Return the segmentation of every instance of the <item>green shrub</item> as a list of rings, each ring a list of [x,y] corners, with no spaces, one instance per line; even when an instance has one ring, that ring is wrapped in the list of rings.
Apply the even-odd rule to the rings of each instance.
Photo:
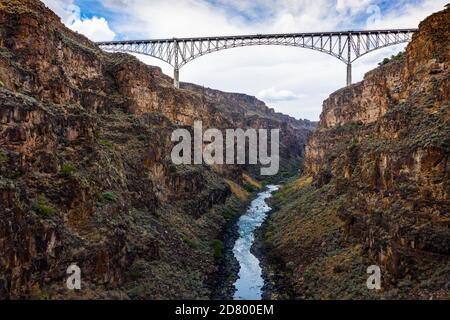
[[[6,163],[8,161],[8,157],[4,151],[2,150],[0,150],[0,164]]]
[[[183,240],[187,245],[193,249],[197,249],[199,247],[199,243],[196,241],[184,235],[182,237]]]
[[[245,183],[243,186],[246,191],[250,193],[253,193],[255,191],[255,187],[252,185],[248,183]]]
[[[12,171],[11,171],[9,175],[7,176],[11,179],[16,179],[20,178],[23,174],[24,173],[20,170],[22,169],[16,169]]]
[[[68,177],[73,175],[75,173],[76,169],[74,165],[70,163],[67,163],[63,164],[60,170],[60,175]]]
[[[32,209],[35,213],[44,218],[49,218],[54,215],[55,211],[55,210],[48,201],[45,197],[44,195],[40,195],[32,205]]]
[[[404,52],[400,52],[396,55],[392,55],[391,57],[391,60],[395,61],[399,61],[399,60],[403,59],[404,55]]]
[[[379,66],[383,66],[389,63],[390,61],[390,59],[388,58],[384,58],[382,62],[379,63]]]
[[[133,299],[141,299],[145,298],[149,290],[145,285],[141,285],[134,287],[128,291],[128,295]]]
[[[128,272],[127,271],[126,276],[133,281],[136,281],[142,277],[142,273],[138,270],[132,270]]]
[[[236,215],[236,213],[233,209],[229,208],[225,208],[222,212],[222,216],[228,221],[228,220],[232,220]]]
[[[392,55],[391,58],[385,58],[381,63],[380,61],[379,66],[383,66],[387,64],[392,61],[400,61],[404,56],[404,52],[400,52],[396,55]]]
[[[114,202],[118,199],[117,198],[116,194],[112,191],[108,191],[104,192],[100,193],[102,194],[97,195],[97,200],[98,198],[99,202]]]
[[[212,241],[211,242],[210,244],[213,249],[215,259],[218,260],[222,258],[224,246],[223,242],[220,240],[216,239]]]
[[[177,171],[177,166],[173,164],[172,163],[169,167],[169,172],[172,173],[176,173]]]
[[[288,261],[290,262],[286,263],[286,269],[290,270],[290,271],[294,270],[296,265],[293,261]]]
[[[114,147],[113,143],[108,140],[103,139],[99,141],[99,143],[100,145],[109,149],[112,149]]]
[[[349,146],[348,144],[348,149],[349,151],[353,151],[354,149],[358,148],[359,144],[357,139],[356,138],[352,138],[350,141]]]
[[[148,139],[147,135],[143,134],[139,134],[137,137],[138,140],[144,142],[146,142]]]

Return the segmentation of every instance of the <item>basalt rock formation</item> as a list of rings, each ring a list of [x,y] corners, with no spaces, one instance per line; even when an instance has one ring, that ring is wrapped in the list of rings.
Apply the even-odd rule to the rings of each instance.
[[[275,198],[275,204],[280,210],[272,216],[265,233],[265,240],[272,256],[271,277],[281,276],[289,283],[271,296],[276,297],[352,299],[373,298],[450,298],[450,185],[449,181],[450,123],[450,8],[435,14],[425,20],[402,56],[368,73],[362,82],[333,93],[324,103],[319,128],[307,141],[303,176],[285,187]],[[371,264],[381,267],[382,290],[371,291],[366,287],[367,269]]]
[[[223,228],[240,207],[248,193],[244,188],[247,184],[258,185],[247,175],[245,166],[174,166],[170,160],[171,134],[176,128],[190,128],[196,119],[203,121],[204,127],[229,128],[280,128],[282,140],[281,153],[284,175],[297,170],[305,139],[313,124],[277,114],[253,97],[216,91],[186,84],[179,91],[172,88],[172,80],[155,67],[145,65],[130,55],[105,53],[86,38],[65,28],[56,15],[37,0],[0,0],[0,298],[154,298],[208,298],[214,295],[222,253]],[[71,291],[66,289],[67,269],[73,262],[81,268],[82,291]]]

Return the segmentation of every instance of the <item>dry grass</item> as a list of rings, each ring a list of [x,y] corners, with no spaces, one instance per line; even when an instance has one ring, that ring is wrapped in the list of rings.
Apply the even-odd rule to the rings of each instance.
[[[249,195],[249,193],[240,186],[234,182],[228,179],[225,179],[226,182],[229,186],[232,192],[238,199],[242,201],[246,201],[248,199]]]
[[[324,265],[323,267],[322,276],[327,277],[332,277],[336,276],[335,267],[343,267],[350,266],[356,259],[362,255],[362,249],[360,244],[346,248],[342,249],[343,250],[333,255],[329,256],[328,258],[324,259]]]
[[[312,181],[313,183],[313,178],[309,176],[305,176],[300,178],[293,183],[293,187],[297,189],[301,189],[307,186],[311,185]]]
[[[243,174],[243,182],[251,185],[257,189],[259,190],[262,189],[262,184],[254,179],[250,176],[246,174]]]

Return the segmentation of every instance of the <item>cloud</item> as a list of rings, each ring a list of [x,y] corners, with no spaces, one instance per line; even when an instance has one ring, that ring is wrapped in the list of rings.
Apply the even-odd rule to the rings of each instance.
[[[433,12],[443,9],[448,0],[400,0],[396,1],[376,0],[276,0],[190,0],[91,0],[112,14],[108,16],[109,23],[101,27],[106,30],[111,25],[117,39],[146,38],[165,38],[191,36],[231,35],[286,32],[297,32],[416,27],[420,21]],[[325,93],[330,93],[344,86],[346,77],[346,65],[336,59],[316,51],[290,47],[268,46],[258,46],[226,50],[204,56],[189,63],[181,69],[181,81],[191,82],[226,91],[241,92],[262,97],[278,111],[294,116],[318,121]],[[404,49],[404,44],[373,52],[356,61],[353,66],[353,81],[360,81],[365,73],[375,67],[384,58]],[[63,15],[83,21],[77,13],[71,15],[69,6],[74,4],[72,0],[45,0],[46,3],[55,2],[63,5],[54,7]],[[159,60],[145,56],[138,57],[146,63],[160,66],[166,74],[172,75],[173,71],[170,66]],[[113,34],[96,32],[100,40],[109,40]],[[94,32],[82,24],[77,23],[77,27],[80,31],[83,25],[85,34]]]
[[[214,6],[207,1],[197,0],[187,0],[183,1],[173,0],[150,0],[146,1],[136,0],[125,1],[121,0],[105,0],[101,3],[108,9],[119,11],[122,13],[122,20],[116,23],[116,31],[126,36],[132,35],[156,38],[173,37],[206,36],[216,34],[239,34],[248,30],[244,22],[244,19],[236,16],[228,16],[225,8]]]
[[[336,5],[336,10],[341,13],[349,13],[352,15],[356,14],[364,10],[365,10],[375,2],[376,1],[370,0],[337,0]]]
[[[107,21],[102,17],[101,19],[95,16],[90,19],[76,19],[73,23],[69,25],[69,28],[82,34],[86,36],[93,41],[109,41],[115,39],[115,33],[110,29]]]
[[[74,4],[74,0],[43,0],[44,4],[61,18],[62,22],[66,24],[71,24],[74,20],[79,19],[80,13],[80,8]]]
[[[449,0],[429,0],[415,1],[413,4],[403,0],[396,5],[395,10],[389,10],[378,19],[371,25],[369,23],[368,27],[375,29],[398,28],[402,28],[406,26],[413,28],[418,27],[419,23],[432,13],[443,10],[445,5]]]
[[[92,18],[82,18],[80,8],[75,4],[73,0],[43,0],[46,5],[59,16],[64,24],[72,30],[80,33],[86,36],[93,41],[109,41],[114,39],[116,34],[110,28],[108,22],[105,18],[93,16]]]
[[[274,87],[270,87],[272,88],[261,90],[257,95],[258,98],[264,101],[271,102],[290,101],[299,99],[305,96],[296,94],[289,90],[278,90]]]

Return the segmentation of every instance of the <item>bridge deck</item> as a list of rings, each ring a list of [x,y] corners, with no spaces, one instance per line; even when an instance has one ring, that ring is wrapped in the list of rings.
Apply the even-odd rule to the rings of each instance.
[[[418,29],[410,28],[412,29],[382,29],[378,30],[346,31],[322,32],[300,33],[263,34],[245,35],[220,36],[200,37],[165,38],[167,39],[150,39],[113,41],[97,42],[98,45],[125,44],[140,44],[151,43],[172,42],[176,41],[180,42],[191,41],[200,41],[223,40],[248,39],[269,38],[298,37],[332,36],[347,35],[362,35],[381,34],[404,33],[416,32]]]

